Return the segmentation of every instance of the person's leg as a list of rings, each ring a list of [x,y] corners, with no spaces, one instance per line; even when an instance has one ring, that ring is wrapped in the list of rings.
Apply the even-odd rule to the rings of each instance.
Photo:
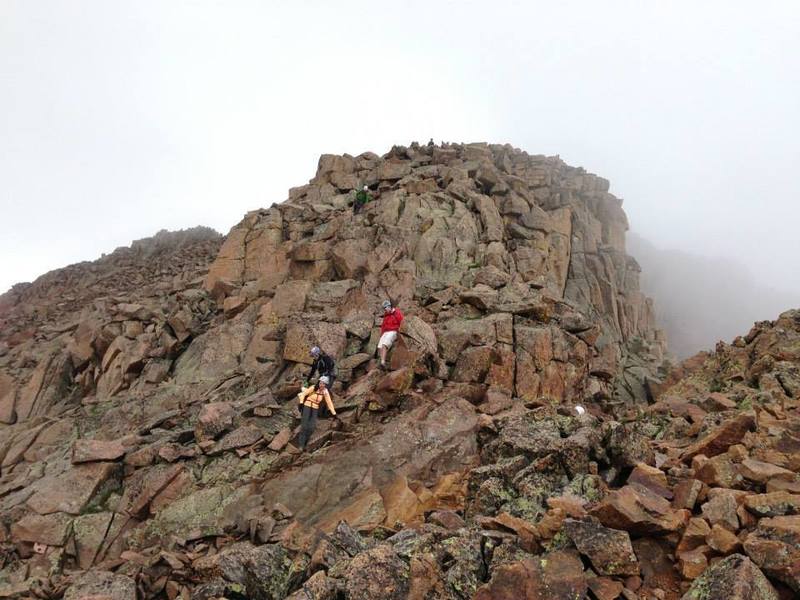
[[[310,437],[312,429],[311,428],[311,413],[312,409],[309,407],[304,405],[302,408],[301,429],[299,438],[300,450],[304,449]]]
[[[386,354],[387,350],[386,346],[381,345],[380,347],[379,345],[379,354],[381,366],[384,366],[386,361]]]
[[[318,409],[311,408],[310,411],[309,424],[309,428],[306,444],[311,440],[317,424],[318,414]]]

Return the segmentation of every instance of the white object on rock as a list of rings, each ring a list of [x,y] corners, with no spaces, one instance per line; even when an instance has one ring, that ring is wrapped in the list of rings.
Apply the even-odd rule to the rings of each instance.
[[[575,411],[579,414],[577,415],[583,415],[586,411],[584,407],[580,405],[576,405],[575,407]]]

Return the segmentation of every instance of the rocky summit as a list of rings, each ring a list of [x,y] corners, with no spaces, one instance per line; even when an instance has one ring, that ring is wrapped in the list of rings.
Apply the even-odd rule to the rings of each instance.
[[[639,265],[625,251],[626,216],[605,180],[561,161],[499,144],[412,144],[381,155],[321,156],[316,176],[281,203],[250,213],[223,238],[207,228],[159,234],[91,262],[55,271],[0,296],[0,598],[340,600],[383,599],[783,599],[800,594],[800,311],[789,311],[730,343],[671,367],[650,300],[639,291]],[[313,344],[336,359],[337,377],[332,393],[339,419],[321,418],[305,452],[298,451],[297,395],[309,369]],[[376,363],[381,303],[388,298],[406,315],[384,371]],[[354,215],[354,193],[365,185],[371,199]]]

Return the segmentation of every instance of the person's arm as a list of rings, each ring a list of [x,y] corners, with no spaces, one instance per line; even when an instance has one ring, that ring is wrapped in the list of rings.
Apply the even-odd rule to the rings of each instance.
[[[305,399],[313,390],[313,386],[309,386],[309,387],[302,388],[300,393],[298,393],[298,404],[302,404]]]
[[[327,389],[324,392],[324,398],[327,406],[329,410],[333,416],[336,416],[336,412],[331,398],[329,393]]]
[[[318,365],[320,358],[315,358],[311,366],[311,369],[309,373],[306,378],[307,381],[310,382],[316,371],[318,367]]]

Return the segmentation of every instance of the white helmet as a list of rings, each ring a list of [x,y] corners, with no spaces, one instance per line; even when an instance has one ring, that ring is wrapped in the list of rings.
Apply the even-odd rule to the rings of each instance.
[[[330,381],[329,377],[327,376],[321,376],[319,379],[319,383],[324,383],[326,386],[329,385]]]

